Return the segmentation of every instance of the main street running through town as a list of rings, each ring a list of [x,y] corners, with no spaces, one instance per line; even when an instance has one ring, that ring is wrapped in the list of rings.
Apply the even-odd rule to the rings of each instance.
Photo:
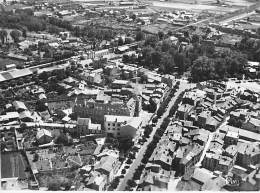
[[[195,84],[188,83],[188,82],[184,80],[180,80],[180,84],[179,88],[175,94],[175,95],[170,101],[167,109],[158,121],[156,126],[152,128],[154,129],[153,130],[148,139],[147,142],[145,142],[139,151],[136,157],[136,158],[130,166],[126,173],[124,177],[120,182],[118,186],[117,190],[122,191],[124,191],[127,185],[127,181],[133,178],[134,173],[137,168],[141,163],[141,159],[142,160],[148,146],[151,142],[155,134],[157,129],[160,128],[161,125],[163,121],[169,114],[169,112],[171,108],[174,104],[179,95],[185,90],[187,89],[194,88],[195,86]]]

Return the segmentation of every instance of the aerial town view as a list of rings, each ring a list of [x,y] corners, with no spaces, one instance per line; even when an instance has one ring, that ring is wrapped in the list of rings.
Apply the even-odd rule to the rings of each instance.
[[[0,122],[1,144],[1,190],[66,191],[260,191],[260,0],[0,0]]]

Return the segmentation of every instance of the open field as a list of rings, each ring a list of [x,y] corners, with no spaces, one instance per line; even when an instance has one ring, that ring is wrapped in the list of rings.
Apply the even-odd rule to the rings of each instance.
[[[182,3],[166,2],[152,1],[152,6],[157,7],[170,8],[175,9],[186,10],[190,11],[191,10],[195,12],[207,11],[221,14],[222,13],[226,13],[235,11],[241,8],[236,6],[226,7],[212,5],[200,4],[192,4]]]
[[[197,4],[201,4],[210,5],[216,4],[217,0],[169,0],[169,2],[181,3],[190,4],[195,4],[193,3],[197,2]],[[227,4],[225,5],[240,6],[248,6],[253,4],[252,0],[251,2],[250,2],[246,0],[223,0],[220,2]]]
[[[234,24],[232,23],[236,23],[237,24],[233,27],[239,29],[256,30],[260,25],[260,15],[259,13],[251,12],[250,13],[246,13],[241,15],[238,17],[230,18],[226,20],[221,22],[221,24],[232,25]],[[247,18],[249,19],[247,22]]]

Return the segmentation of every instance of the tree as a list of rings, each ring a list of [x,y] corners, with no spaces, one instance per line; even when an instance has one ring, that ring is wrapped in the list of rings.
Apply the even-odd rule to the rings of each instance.
[[[124,54],[122,58],[122,62],[124,63],[128,63],[130,58],[127,54]]]
[[[45,71],[43,72],[39,75],[39,79],[43,80],[45,83],[49,77],[49,74]]]
[[[55,191],[60,190],[61,184],[59,180],[55,178],[51,178],[50,180],[49,178],[47,185],[48,183],[48,190],[53,191]]]
[[[22,31],[22,35],[25,39],[27,37],[27,33],[26,29],[23,28]]]
[[[3,88],[4,90],[8,88],[8,85],[4,83],[2,83],[1,86],[2,90]]]
[[[128,180],[127,183],[130,187],[134,187],[137,186],[136,182],[133,180]]]
[[[153,123],[157,123],[158,119],[158,117],[156,115],[152,120]]]
[[[162,40],[164,37],[164,33],[161,31],[159,31],[158,34],[159,40]]]
[[[126,163],[128,164],[132,164],[132,160],[130,159],[128,159]]]
[[[24,50],[24,54],[31,56],[32,56],[32,52],[30,48],[25,48]]]
[[[71,137],[67,136],[65,133],[61,133],[57,138],[55,142],[57,144],[59,144],[68,145],[72,143],[71,139],[72,141]]]
[[[151,125],[147,125],[145,128],[144,132],[144,136],[149,137],[149,136],[153,129]]]
[[[136,20],[136,16],[137,15],[133,14],[129,17],[132,18],[134,20]]]
[[[162,60],[162,55],[160,51],[154,51],[151,56],[153,66],[157,67],[158,66],[159,66]]]
[[[34,153],[33,160],[33,162],[37,162],[39,158],[39,155],[36,153]]]
[[[174,70],[175,65],[174,60],[171,55],[167,54],[164,54],[161,60],[162,62],[160,64],[160,71],[164,73],[168,73],[168,74],[173,72]]]
[[[145,36],[143,32],[140,30],[141,31],[137,31],[135,38],[136,41],[139,41],[144,40]]]
[[[0,33],[0,37],[3,45],[5,43],[7,36],[7,31],[5,30],[1,30]]]
[[[260,36],[260,26],[257,30],[257,35]]]
[[[113,189],[116,189],[119,183],[120,182],[119,177],[116,177],[111,183],[110,187]]]
[[[120,46],[124,44],[124,41],[122,37],[119,37],[118,42],[119,47]]]
[[[183,74],[184,73],[186,69],[185,62],[184,63],[185,58],[183,54],[181,53],[176,53],[175,58],[174,56],[174,61],[176,65],[178,68],[178,70],[179,74]]]
[[[121,174],[125,174],[126,173],[126,169],[122,169]]]
[[[204,56],[202,57],[200,57],[196,60],[195,60],[191,70],[191,75],[193,79],[195,82],[199,81],[203,81],[211,79],[211,76],[210,76],[214,71],[214,67],[212,61],[208,57]]]
[[[172,36],[173,34],[173,32],[169,30],[167,34],[168,36]]]
[[[194,45],[194,43],[199,43],[200,40],[200,36],[196,34],[195,33],[192,37],[191,41]]]
[[[20,31],[16,30],[12,30],[10,33],[10,35],[16,44],[17,42],[18,44],[19,39],[21,36],[21,35]]]
[[[149,46],[149,45],[154,48],[155,48],[156,45],[158,40],[156,36],[152,35],[149,35],[146,39],[144,44],[145,46]]]
[[[168,41],[164,40],[162,43],[162,44],[161,48],[162,52],[168,52],[171,47],[171,45],[170,41]]]

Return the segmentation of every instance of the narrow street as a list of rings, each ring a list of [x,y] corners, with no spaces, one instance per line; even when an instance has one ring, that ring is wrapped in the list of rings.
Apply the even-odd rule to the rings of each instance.
[[[221,125],[220,123],[220,125],[216,130],[215,132],[211,132],[209,135],[207,142],[205,145],[204,149],[200,158],[199,163],[198,161],[195,165],[195,167],[201,167],[201,164],[205,156],[210,144],[215,133],[219,133],[219,128],[220,128],[228,122],[226,121],[230,118],[228,117],[227,116]]]
[[[156,127],[154,127],[152,132],[151,132],[150,136],[147,141],[147,142],[144,143],[139,151],[136,156],[136,158],[130,166],[130,167],[124,177],[120,182],[117,189],[119,191],[124,191],[127,185],[127,181],[133,178],[133,175],[138,166],[141,164],[141,160],[143,159],[144,154],[146,151],[147,147],[151,142],[156,131],[161,125],[163,121],[163,119],[167,117],[171,108],[174,104],[176,100],[181,93],[183,91],[187,89],[195,87],[195,84],[190,84],[186,82],[188,81],[180,81],[180,85],[178,90],[177,91],[174,96],[169,103],[167,110],[165,112],[158,121]]]

